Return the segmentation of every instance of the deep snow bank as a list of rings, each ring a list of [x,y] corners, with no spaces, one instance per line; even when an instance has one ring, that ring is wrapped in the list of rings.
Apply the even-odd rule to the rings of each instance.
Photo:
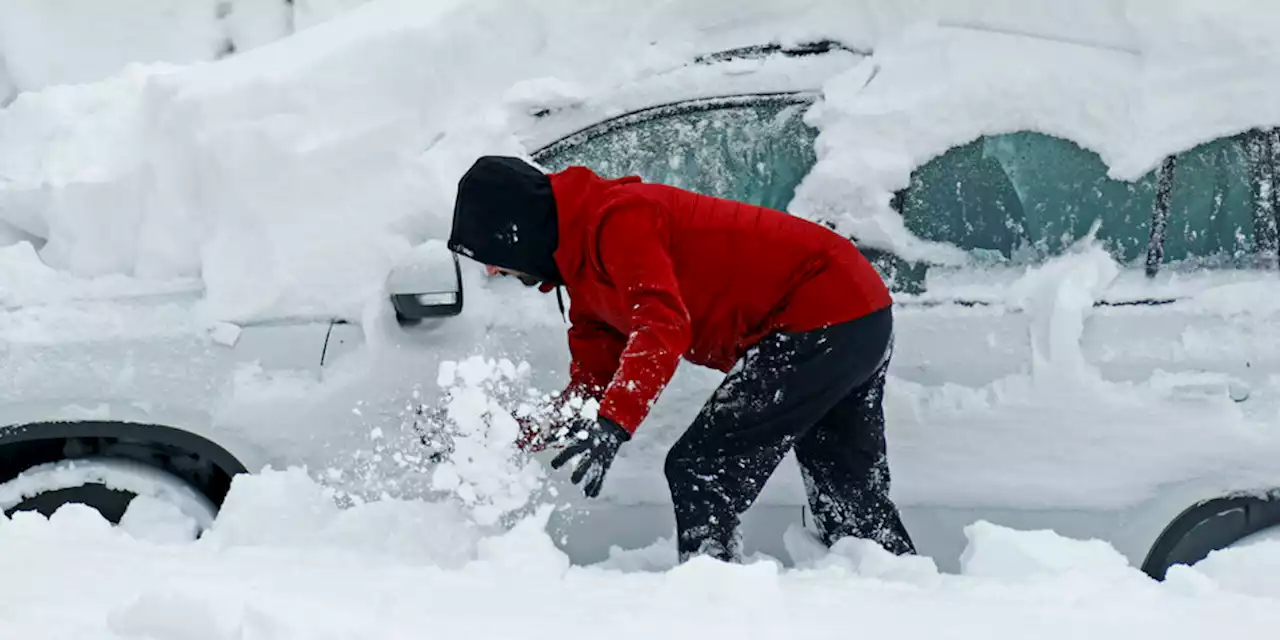
[[[918,163],[980,134],[1023,128],[1061,135],[1099,152],[1120,178],[1139,175],[1170,150],[1258,123],[1280,122],[1273,71],[1276,49],[1262,36],[1269,14],[1252,2],[1210,11],[1193,2],[1113,1],[1067,8],[1060,3],[837,2],[761,3],[747,9],[729,2],[670,3],[641,8],[632,3],[507,0],[485,4],[384,0],[361,6],[278,42],[209,65],[137,67],[104,82],[25,95],[0,115],[0,222],[50,241],[41,255],[55,267],[81,273],[203,277],[211,317],[244,320],[313,315],[357,318],[389,267],[411,244],[445,233],[455,180],[478,153],[522,153],[512,134],[526,123],[530,81],[541,81],[533,96],[549,101],[595,96],[683,64],[697,53],[762,42],[826,37],[877,50],[876,55],[826,84],[826,103],[810,117],[820,129],[819,162],[791,209],[799,215],[829,217],[873,243],[946,262],[961,259],[951,250],[915,241],[888,208],[888,199]]]
[[[0,55],[15,87],[24,91],[36,91],[52,85],[98,80],[116,73],[131,62],[168,62],[181,64],[214,59],[227,44],[218,19],[218,0],[183,0],[179,2],[156,0],[6,0],[0,3]]]
[[[818,164],[799,189],[792,213],[837,221],[840,230],[857,235],[864,244],[892,249],[905,258],[949,264],[964,262],[965,256],[951,248],[915,239],[888,204],[893,193],[908,186],[911,171],[949,149],[983,136],[1030,130],[1069,140],[1099,155],[1114,179],[1135,180],[1155,169],[1166,156],[1223,136],[1280,123],[1280,75],[1276,71],[1280,48],[1264,35],[1280,21],[1280,13],[1261,2],[1241,2],[1209,8],[1199,2],[1134,1],[1059,6],[1081,12],[1074,19],[1023,5],[1021,12],[993,2],[986,13],[958,6],[934,23],[918,23],[887,32],[875,42],[875,55],[864,64],[832,78],[824,87],[825,102],[808,117],[822,132],[817,140]],[[1064,19],[1055,27],[1040,21],[1051,15]]]
[[[361,4],[367,0],[5,0],[0,3],[0,105],[20,91],[37,91],[54,85],[96,81],[115,74],[131,64],[169,63],[180,64],[208,61],[242,52],[279,40],[298,30],[319,24]]]
[[[826,553],[797,531],[788,537],[800,567],[786,571],[765,557],[739,567],[701,559],[676,567],[668,544],[616,554],[600,566],[572,567],[543,531],[544,511],[505,533],[486,532],[468,524],[450,507],[427,503],[384,501],[342,510],[299,470],[237,478],[213,530],[198,542],[180,541],[110,527],[93,511],[69,505],[49,519],[30,514],[0,520],[0,569],[15,578],[0,588],[7,612],[0,627],[5,637],[96,637],[201,639],[417,637],[425,633],[446,637],[557,637],[604,634],[616,638],[691,637],[848,637],[850,630],[873,637],[1026,638],[1200,638],[1221,633],[1255,633],[1280,623],[1275,582],[1244,584],[1235,578],[1249,573],[1245,562],[1274,566],[1280,547],[1273,543],[1239,551],[1236,570],[1183,568],[1163,584],[1149,581],[1104,544],[1063,538],[1042,530],[1021,532],[980,523],[969,528],[965,565],[959,574],[940,574],[926,558],[899,558],[863,541],[845,540]]]

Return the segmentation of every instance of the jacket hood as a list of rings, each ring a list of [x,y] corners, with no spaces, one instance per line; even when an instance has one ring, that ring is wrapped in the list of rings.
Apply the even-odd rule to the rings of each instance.
[[[452,231],[448,243],[450,250],[487,265],[515,270],[531,275],[546,283],[558,284],[563,281],[554,257],[559,241],[556,199],[549,176],[519,158],[502,156],[485,156],[478,159],[460,180],[455,205]]]

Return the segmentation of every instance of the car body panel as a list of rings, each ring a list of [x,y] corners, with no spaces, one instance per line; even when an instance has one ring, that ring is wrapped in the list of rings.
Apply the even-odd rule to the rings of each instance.
[[[263,372],[288,371],[291,376],[319,378],[323,346],[331,324],[327,321],[263,324],[238,327],[232,325],[204,326],[198,319],[198,298],[193,294],[170,294],[90,301],[48,302],[10,309],[0,315],[0,424],[6,429],[40,422],[85,420],[163,425],[185,430],[221,445],[250,469],[259,469],[270,457],[261,440],[236,425],[219,422],[218,413],[237,398],[238,384]]]

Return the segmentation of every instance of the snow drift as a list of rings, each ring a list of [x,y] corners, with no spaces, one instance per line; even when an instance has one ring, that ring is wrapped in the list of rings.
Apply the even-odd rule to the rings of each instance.
[[[7,610],[0,628],[6,637],[96,637],[197,639],[411,637],[420,635],[534,637],[605,634],[617,638],[688,637],[847,637],[851,628],[877,637],[1038,638],[1200,638],[1210,634],[1258,632],[1279,623],[1277,584],[1254,569],[1277,565],[1280,545],[1272,542],[1234,551],[1202,569],[1181,567],[1164,583],[1153,582],[1131,568],[1106,544],[978,523],[969,528],[965,567],[957,574],[939,573],[926,558],[892,556],[873,544],[847,539],[828,552],[806,547],[803,536],[793,536],[794,553],[808,553],[797,569],[783,569],[767,557],[737,567],[703,559],[673,567],[674,551],[667,542],[631,552],[619,552],[598,566],[572,567],[543,531],[544,510],[502,534],[476,529],[446,505],[387,500],[342,510],[300,470],[237,478],[213,530],[197,541],[165,539],[110,527],[94,512],[73,504],[46,518],[30,513],[0,520],[0,570],[17,578],[0,588]]]
[[[314,26],[359,5],[366,0],[109,0],[6,0],[0,3],[0,103],[6,102],[19,91],[37,91],[57,85],[96,81],[118,73],[128,65],[157,63],[186,64],[216,60],[274,42],[298,30]]]
[[[8,315],[4,335],[45,343],[74,332],[106,337],[146,332],[188,332],[256,321],[337,317],[362,323],[388,386],[435,371],[435,362],[379,333],[380,286],[388,269],[418,243],[446,235],[457,177],[481,153],[520,153],[531,110],[595,99],[606,112],[613,94],[684,66],[697,54],[772,41],[791,43],[829,37],[873,55],[847,57],[822,84],[823,100],[805,116],[818,130],[817,163],[789,209],[796,215],[827,218],[871,244],[942,263],[966,260],[955,248],[914,239],[887,203],[917,165],[979,135],[1027,129],[1064,137],[1101,155],[1116,178],[1136,178],[1174,149],[1280,119],[1277,48],[1266,35],[1274,15],[1245,0],[1213,8],[1191,1],[1105,0],[1078,7],[1048,0],[1014,3],[875,0],[741,3],[716,0],[637,7],[635,3],[507,0],[489,2],[379,0],[217,63],[134,65],[107,80],[26,93],[0,113],[0,240],[17,241],[0,256],[0,303],[9,308],[62,299],[102,299],[116,293],[197,290],[203,297],[199,317],[169,306],[140,322],[79,310]],[[1163,482],[1232,474],[1261,483],[1279,444],[1225,397],[1194,405],[1176,399],[1184,373],[1131,383],[1102,382],[1079,351],[1085,311],[1105,284],[1122,284],[1101,252],[1087,251],[1036,271],[1012,273],[1013,295],[991,283],[970,289],[1035,316],[1033,370],[975,386],[894,383],[887,397],[900,501],[971,505],[1116,507],[1149,498]],[[485,280],[466,263],[467,308],[449,336],[498,358],[528,349],[563,356],[539,331],[564,328],[552,301]],[[683,367],[646,426],[612,469],[610,484],[627,487],[623,500],[664,503],[668,496],[657,463],[719,376]],[[333,407],[359,384],[265,383],[252,371],[236,381],[236,406],[220,408],[228,421],[272,425],[270,411],[319,412],[313,394],[332,392]],[[1214,290],[1221,280],[1184,278],[1151,285],[1205,293],[1196,303],[1240,310],[1265,281]],[[1171,347],[1181,358],[1220,352],[1217,335],[1190,329]],[[1080,454],[1101,444],[1134,453],[1081,470]],[[331,374],[330,381],[370,375],[368,360]],[[547,357],[532,363],[546,380],[560,361]],[[272,426],[269,438],[278,443],[305,433]],[[770,486],[796,495],[797,483],[781,479]],[[1047,406],[1073,420],[1042,421]],[[1267,344],[1245,345],[1263,356],[1276,353]],[[716,70],[696,79],[715,85]],[[788,461],[777,477],[795,477]]]

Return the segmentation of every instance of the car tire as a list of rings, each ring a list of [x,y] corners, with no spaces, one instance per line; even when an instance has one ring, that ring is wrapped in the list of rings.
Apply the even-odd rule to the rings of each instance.
[[[199,491],[180,478],[163,470],[137,461],[114,458],[78,458],[37,465],[0,485],[0,509],[8,518],[21,511],[34,511],[48,517],[66,504],[81,504],[96,510],[111,524],[119,526],[132,502],[141,495],[175,508],[192,521],[198,533],[210,527],[217,513],[217,507]]]

